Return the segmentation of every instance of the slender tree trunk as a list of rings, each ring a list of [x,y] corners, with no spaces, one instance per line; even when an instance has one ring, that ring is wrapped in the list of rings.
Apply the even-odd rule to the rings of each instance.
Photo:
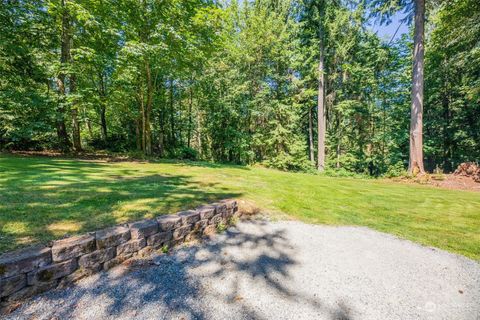
[[[141,151],[142,149],[142,133],[141,135],[142,129],[142,122],[141,115],[139,115],[135,121],[136,125],[135,130],[136,128],[136,147],[138,151]]]
[[[423,102],[424,80],[424,32],[425,10],[425,0],[415,0],[415,12],[414,47],[413,58],[412,93],[411,119],[410,128],[410,143],[409,166],[408,172],[412,174],[424,173],[423,154]]]
[[[150,65],[148,59],[145,62],[145,67],[147,87],[147,97],[146,104],[144,110],[144,136],[145,136],[144,140],[145,142],[144,151],[146,155],[152,155],[152,146],[151,123],[151,118],[153,98],[153,85],[151,76],[151,72]]]
[[[336,156],[336,168],[340,168],[340,164],[341,148],[342,134],[341,121],[338,115],[337,120],[337,133],[338,139],[337,137]]]
[[[319,13],[320,17],[319,26],[319,51],[318,80],[318,92],[317,115],[318,113],[317,122],[317,132],[318,136],[317,145],[317,167],[318,171],[324,171],[325,167],[325,144],[326,128],[325,105],[325,79],[324,56],[324,32],[323,28],[324,22],[324,5],[323,1],[319,6]]]
[[[197,150],[199,151],[199,156],[202,157],[203,157],[202,137],[202,117],[200,112],[197,112],[196,127],[197,128],[196,133]]]
[[[313,130],[313,120],[312,109],[309,105],[308,109],[309,123],[309,145],[310,161],[313,165],[315,163],[314,152]]]
[[[72,128],[73,144],[74,150],[78,152],[82,150],[81,142],[80,129],[80,123],[78,119],[78,108],[75,99],[72,102],[71,112],[72,122]],[[69,82],[70,88],[70,94],[75,94],[76,90],[76,77],[73,73],[70,76],[70,84]]]
[[[85,123],[87,127],[89,134],[90,138],[93,139],[94,139],[93,129],[92,128],[92,124],[90,119],[86,119]]]
[[[104,142],[108,141],[107,140],[107,131],[106,110],[106,98],[107,93],[106,90],[106,86],[104,76],[101,72],[99,75],[100,79],[100,86],[99,90],[101,103],[100,107],[100,111],[101,133],[101,137]]]
[[[101,136],[103,141],[106,142],[107,140],[107,129],[106,112],[106,108],[105,103],[103,100],[102,103],[100,111],[101,129]]]
[[[171,136],[171,142],[173,147],[175,147],[176,142],[175,139],[175,133],[174,114],[174,82],[172,78],[170,81],[170,116]]]
[[[141,78],[139,78],[138,83],[137,104],[138,102],[139,111],[137,121],[137,149],[140,150],[145,151],[145,142],[144,131],[145,133],[144,118],[145,114],[144,109],[144,101],[143,90],[141,80]]]
[[[57,110],[56,120],[57,134],[62,149],[68,150],[70,147],[70,142],[69,140],[65,122],[65,107],[67,102],[66,95],[66,73],[64,69],[68,61],[68,55],[70,43],[70,19],[65,0],[61,0],[62,12],[62,18],[61,41],[61,55],[60,59],[61,65],[61,69],[57,81],[59,93],[59,106]]]
[[[189,102],[189,115],[188,122],[187,141],[187,145],[190,149],[191,139],[192,125],[193,121],[192,118],[193,100],[193,90],[192,85],[193,87],[193,82],[192,80],[192,84],[189,89],[190,93]]]

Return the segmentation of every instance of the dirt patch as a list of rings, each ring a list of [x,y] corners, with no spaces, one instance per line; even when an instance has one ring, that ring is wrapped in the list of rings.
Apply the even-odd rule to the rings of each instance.
[[[455,175],[456,174],[441,174],[431,175],[427,174],[420,177],[412,178],[407,178],[405,177],[392,179],[392,181],[403,183],[412,184],[419,184],[432,186],[446,189],[455,190],[460,190],[473,191],[480,192],[480,183],[475,182],[471,177]]]
[[[449,189],[467,190],[480,192],[480,183],[476,182],[470,177],[454,175],[455,174],[444,175],[445,179],[441,181],[437,181],[433,180],[432,183],[436,186]]]

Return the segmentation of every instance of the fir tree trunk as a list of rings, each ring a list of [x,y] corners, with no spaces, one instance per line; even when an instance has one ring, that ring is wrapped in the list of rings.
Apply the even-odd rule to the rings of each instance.
[[[314,150],[313,131],[313,120],[312,109],[309,105],[308,117],[309,115],[309,145],[310,161],[313,165],[315,161],[314,154]]]
[[[411,110],[410,139],[409,172],[410,174],[424,173],[423,154],[423,111],[424,77],[424,33],[425,11],[425,0],[415,0],[415,15],[414,38],[413,66],[412,83],[412,103]]]
[[[325,87],[324,46],[324,30],[323,26],[324,22],[324,5],[323,0],[319,6],[319,54],[318,77],[318,89],[317,118],[317,131],[318,136],[317,145],[317,167],[318,171],[324,171],[325,167],[325,144],[326,128],[325,105]]]

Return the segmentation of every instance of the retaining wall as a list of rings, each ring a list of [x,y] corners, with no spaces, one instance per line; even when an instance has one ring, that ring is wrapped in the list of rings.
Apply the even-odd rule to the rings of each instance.
[[[47,245],[38,245],[15,251],[6,253],[0,256],[0,295],[2,306],[60,286],[64,287],[81,278],[110,268],[134,256],[145,256],[165,246],[172,247],[183,242],[202,235],[214,233],[219,224],[227,224],[230,218],[237,214],[238,207],[236,200],[223,200],[218,202],[202,206],[194,210],[183,211],[173,215],[162,215],[154,219],[148,219],[109,228],[86,234],[54,241]]]

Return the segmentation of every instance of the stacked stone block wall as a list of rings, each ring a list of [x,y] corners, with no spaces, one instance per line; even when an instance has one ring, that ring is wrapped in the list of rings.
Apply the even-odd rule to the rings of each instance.
[[[166,246],[170,248],[185,241],[207,234],[214,233],[220,224],[226,224],[232,216],[237,215],[238,208],[236,200],[224,200],[211,204],[202,206],[194,210],[183,211],[173,215],[162,215],[154,219],[148,219],[123,225],[116,226],[90,233],[54,241],[48,245],[37,245],[0,255],[0,297],[2,306],[60,286],[66,286],[81,278],[113,267],[137,255],[144,256]]]

